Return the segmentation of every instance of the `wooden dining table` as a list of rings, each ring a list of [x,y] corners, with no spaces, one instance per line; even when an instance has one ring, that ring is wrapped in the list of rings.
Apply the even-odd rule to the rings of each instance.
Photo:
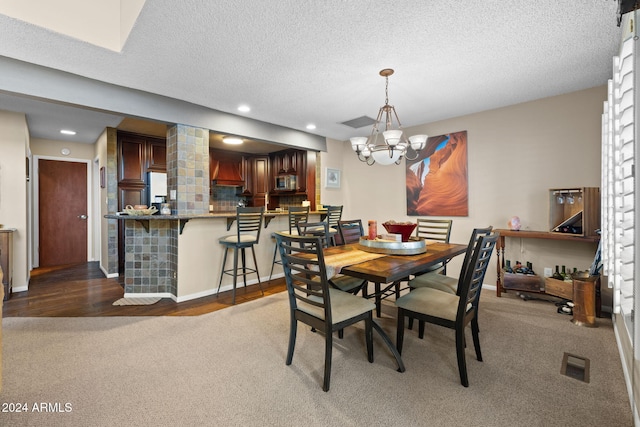
[[[342,274],[362,279],[375,284],[375,292],[371,294],[364,293],[367,298],[376,298],[377,304],[378,317],[380,316],[379,297],[393,287],[397,287],[400,280],[406,280],[409,276],[425,270],[434,265],[447,261],[456,256],[466,252],[468,245],[435,242],[427,245],[425,253],[413,255],[402,255],[372,254],[371,259],[362,260],[366,255],[361,254],[362,250],[360,245],[356,243],[326,248],[323,252],[327,269]],[[374,319],[373,326],[393,354],[398,364],[398,371],[404,372],[405,368],[400,355],[388,336]],[[355,263],[348,262],[350,257]]]

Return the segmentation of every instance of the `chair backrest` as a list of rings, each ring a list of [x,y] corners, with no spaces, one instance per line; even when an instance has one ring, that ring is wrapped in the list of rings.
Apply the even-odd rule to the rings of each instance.
[[[334,228],[337,232],[338,228],[338,222],[341,218],[343,209],[342,205],[338,206],[327,206],[327,215],[326,220],[330,228]]]
[[[291,310],[297,310],[301,304],[303,311],[310,312],[304,308],[314,307],[324,312],[324,318],[328,325],[332,325],[329,288],[323,254],[323,245],[320,237],[306,236],[294,236],[281,233],[275,233],[277,243],[282,261]]]
[[[297,222],[307,222],[309,214],[309,207],[307,206],[304,207],[300,206],[289,206],[288,210],[289,230],[290,234],[297,229]]]
[[[472,252],[471,258],[464,277],[461,275],[458,285],[460,299],[458,307],[457,320],[466,320],[476,313],[483,282],[487,268],[489,264],[491,255],[496,243],[498,236],[497,232],[489,235],[483,235],[479,236]]]
[[[321,222],[298,222],[297,224],[298,236],[313,237],[320,238],[322,247],[325,248],[329,247],[329,239],[330,239],[328,222],[323,221]]]
[[[338,221],[338,228],[341,238],[342,244],[355,243],[359,242],[360,237],[364,235],[364,232],[361,219],[355,220],[342,220]]]
[[[260,207],[238,207],[236,215],[237,231],[237,242],[240,243],[245,242],[249,243],[253,240],[255,244],[259,241],[260,233],[262,227],[264,211],[264,206]]]
[[[492,226],[489,226],[485,228],[477,228],[473,229],[463,262],[459,278],[465,277],[467,268],[468,267],[475,247],[480,237],[490,235],[492,231]],[[458,292],[460,292],[460,287],[458,287]]]
[[[416,237],[421,237],[430,240],[440,241],[445,243],[449,243],[450,239],[452,224],[452,220],[448,220],[440,219],[442,220],[433,219],[417,218]]]

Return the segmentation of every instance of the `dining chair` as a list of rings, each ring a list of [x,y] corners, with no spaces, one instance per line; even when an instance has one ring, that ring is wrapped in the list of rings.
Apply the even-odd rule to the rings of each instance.
[[[232,304],[235,304],[237,278],[239,271],[242,271],[245,288],[247,274],[256,273],[258,280],[258,284],[263,296],[264,294],[261,284],[254,247],[259,241],[263,221],[264,207],[238,207],[236,213],[236,233],[232,235],[224,236],[219,239],[219,243],[224,246],[224,254],[221,271],[218,290],[218,296],[224,274],[233,276],[233,283]],[[246,248],[251,248],[254,264],[254,268],[248,268],[246,264]],[[225,269],[227,255],[229,250],[233,250],[233,269]],[[241,258],[241,268],[238,267],[238,256],[240,252]]]
[[[298,232],[297,227],[297,223],[301,221],[304,222],[308,222],[309,210],[308,206],[303,207],[301,206],[290,206],[288,209],[288,230],[283,230],[279,232],[286,233],[297,235]],[[269,277],[269,281],[271,280],[275,264],[281,264],[281,262],[277,255],[278,255],[278,248],[275,244],[274,249],[272,265]],[[275,238],[276,232],[272,233],[272,237]]]
[[[324,221],[319,222],[298,222],[297,227],[299,236],[310,236],[319,237],[323,248],[326,248],[330,246],[330,236],[328,223]],[[367,282],[364,280],[346,275],[338,274],[328,279],[331,286],[342,291],[355,294],[359,292]]]
[[[442,272],[430,272],[417,276],[409,281],[409,287],[413,289],[417,288],[428,287],[455,294],[457,294],[458,288],[459,277],[465,275],[469,263],[476,243],[479,237],[489,235],[492,231],[492,226],[484,228],[477,228],[473,229],[463,261],[460,276],[456,277],[447,276]]]
[[[339,220],[337,224],[340,237],[341,237],[341,244],[357,243],[360,241],[360,237],[364,236],[364,231],[361,219],[356,220]]]
[[[418,218],[416,221],[417,224],[416,229],[416,237],[438,242],[449,243],[452,227],[452,220],[440,219],[436,219]],[[421,274],[434,271],[441,271],[446,275],[446,266],[447,262],[437,264],[417,274]]]
[[[343,205],[335,205],[333,206],[326,206],[327,210],[327,214],[326,221],[328,225],[329,229],[330,237],[330,245],[335,246],[337,242],[336,236],[337,236],[339,232],[338,227],[338,223],[341,219],[343,210]]]
[[[321,236],[294,236],[277,232],[276,239],[284,269],[290,309],[290,331],[286,365],[292,364],[296,340],[298,322],[303,322],[318,331],[324,332],[325,348],[324,378],[322,388],[325,392],[329,391],[330,384],[333,338],[333,333],[360,321],[365,321],[365,336],[368,362],[373,363],[372,311],[375,305],[367,300],[331,287],[327,277],[323,253],[324,245]]]
[[[457,295],[458,295],[458,286],[459,278],[465,275],[474,249],[477,242],[480,237],[489,235],[492,231],[492,225],[485,228],[477,228],[473,229],[464,257],[460,274],[458,277],[447,276],[441,271],[430,272],[416,276],[407,283],[411,290],[424,287],[431,288]],[[419,337],[423,339],[424,323],[421,322],[419,328]],[[410,319],[408,329],[412,329],[413,325],[413,319]]]
[[[469,386],[466,364],[465,347],[465,327],[470,323],[477,361],[482,361],[482,357],[479,339],[479,330],[477,320],[478,303],[483,281],[498,235],[494,234],[480,237],[474,247],[470,261],[464,276],[460,276],[458,284],[459,295],[453,294],[430,288],[420,288],[406,294],[395,302],[398,308],[397,323],[397,335],[396,344],[398,352],[402,354],[405,324],[405,318],[414,318],[420,321],[434,324],[455,330],[456,351],[458,367],[461,384],[465,387]]]

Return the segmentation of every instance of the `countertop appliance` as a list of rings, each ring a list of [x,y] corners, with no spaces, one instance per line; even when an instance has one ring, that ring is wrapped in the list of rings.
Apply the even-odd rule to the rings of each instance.
[[[280,175],[275,178],[275,190],[278,191],[291,191],[291,190],[295,191],[297,188],[297,175]]]
[[[149,172],[148,174],[147,187],[148,185],[147,192],[148,195],[147,206],[155,206],[160,211],[162,203],[166,203],[167,197],[167,177],[166,173],[158,172]]]

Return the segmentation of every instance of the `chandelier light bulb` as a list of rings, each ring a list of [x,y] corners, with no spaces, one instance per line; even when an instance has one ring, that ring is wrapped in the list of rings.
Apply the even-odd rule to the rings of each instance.
[[[422,135],[414,135],[408,138],[411,144],[411,148],[416,151],[419,151],[425,148],[426,142],[429,136],[425,135],[424,135],[420,134]]]

